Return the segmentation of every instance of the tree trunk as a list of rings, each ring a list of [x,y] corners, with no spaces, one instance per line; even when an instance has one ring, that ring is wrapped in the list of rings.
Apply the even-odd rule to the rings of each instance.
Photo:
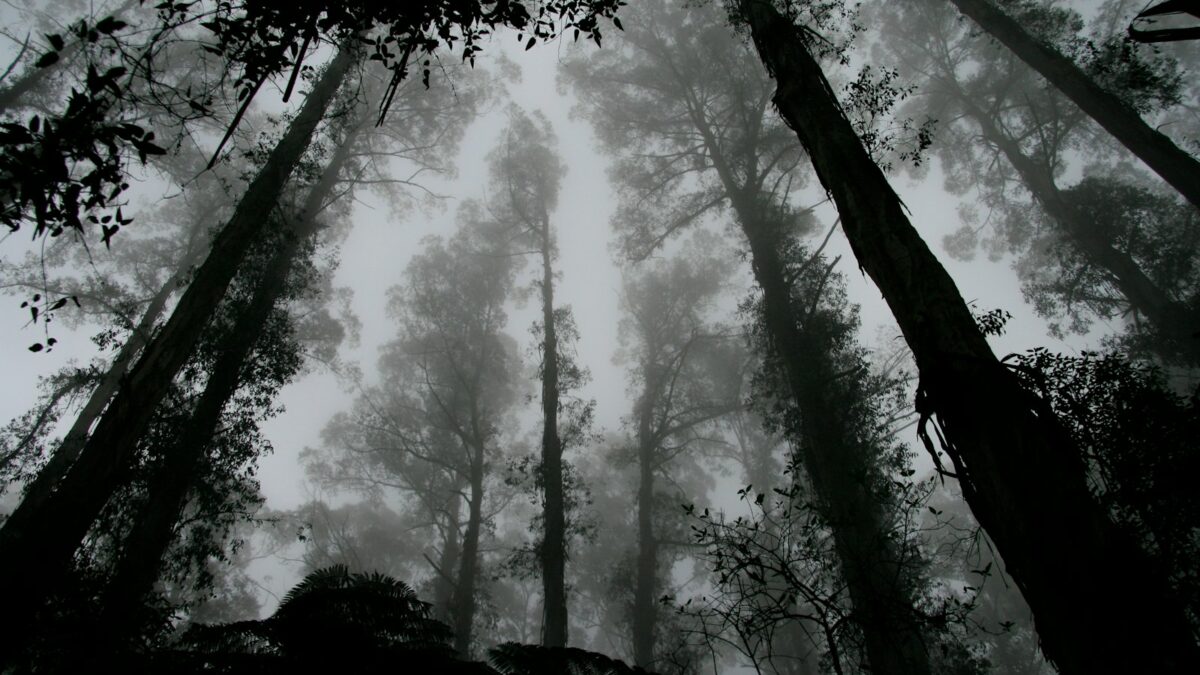
[[[272,209],[355,58],[353,48],[342,48],[312,91],[301,110],[252,183],[228,223],[215,240],[210,254],[198,271],[165,326],[145,350],[100,421],[89,442],[52,496],[37,508],[21,506],[9,517],[0,533],[0,585],[10,617],[20,617],[17,625],[30,626],[32,617],[48,595],[57,588],[87,530],[127,473],[137,444],[157,406],[191,352],[251,246],[258,241]],[[0,647],[0,664],[22,640],[10,634],[6,647]]]
[[[444,540],[435,587],[434,607],[435,617],[448,625],[453,623],[453,601],[455,582],[450,572],[460,565],[460,545],[458,532],[460,523],[459,516],[460,496],[456,493],[451,496],[446,513],[447,522],[445,528]]]
[[[282,241],[257,283],[249,303],[239,311],[233,327],[224,338],[204,390],[185,428],[178,434],[176,444],[169,449],[149,488],[149,496],[124,544],[123,550],[103,602],[102,630],[118,639],[134,635],[144,598],[151,591],[158,576],[162,561],[174,537],[174,531],[196,477],[202,474],[204,455],[219,425],[222,411],[242,383],[242,371],[286,287],[287,280],[305,245],[323,226],[318,216],[334,189],[352,148],[354,130],[341,141],[317,183],[310,191],[295,223],[283,233]]]
[[[464,534],[459,571],[454,591],[453,606],[455,642],[455,648],[461,655],[470,656],[473,637],[472,630],[476,607],[475,596],[477,582],[479,561],[479,543],[483,517],[482,511],[484,494],[484,450],[482,446],[475,448],[470,470],[470,494],[467,526]]]
[[[554,316],[553,283],[550,222],[548,215],[543,214],[541,228],[541,253],[543,266],[542,303],[544,331],[542,389],[543,427],[542,450],[542,475],[544,495],[544,536],[541,553],[544,600],[542,645],[548,647],[566,647],[568,634],[565,577],[566,542],[565,523],[565,502],[562,461],[562,448],[557,426],[559,402],[557,344]]]
[[[149,340],[155,325],[165,309],[167,302],[188,276],[202,249],[193,236],[192,249],[181,263],[179,269],[163,285],[150,300],[139,321],[116,355],[102,379],[96,386],[51,458],[22,494],[22,505],[28,503],[30,508],[41,508],[78,457],[88,438],[90,430],[118,389],[134,359]]]
[[[859,445],[837,406],[829,401],[830,389],[837,386],[827,344],[811,331],[801,330],[800,314],[793,305],[776,227],[765,214],[754,178],[740,183],[710,128],[698,111],[693,110],[696,125],[704,138],[715,169],[724,186],[750,248],[753,273],[763,293],[766,323],[775,354],[782,360],[789,389],[801,415],[802,462],[811,475],[818,502],[831,528],[853,606],[853,616],[863,631],[867,657],[873,670],[880,673],[915,674],[931,672],[914,598],[906,587],[899,548],[890,540],[879,500],[866,483],[871,460]]]
[[[871,458],[858,441],[838,401],[841,388],[827,345],[815,329],[802,325],[787,282],[777,237],[741,198],[734,197],[735,208],[750,245],[753,272],[763,294],[765,320],[775,354],[781,359],[791,393],[800,413],[802,463],[809,473],[818,504],[830,527],[851,600],[853,618],[862,630],[871,672],[898,675],[931,672],[920,620],[911,594],[900,549],[888,529],[880,497],[869,484]]]
[[[1163,358],[1171,362],[1179,352],[1191,363],[1200,364],[1200,323],[1186,305],[1172,298],[1152,281],[1129,254],[1114,247],[1112,243],[1099,235],[1084,213],[1063,197],[1050,172],[1025,155],[1014,141],[1001,131],[988,115],[964,97],[960,99],[968,114],[980,125],[984,138],[999,148],[1020,176],[1023,183],[1048,214],[1092,264],[1108,273],[1118,290],[1135,310],[1147,318],[1162,338]]]
[[[907,219],[903,205],[858,139],[816,61],[806,49],[806,37],[766,1],[738,0],[762,60],[779,85],[773,100],[808,152],[820,180],[837,205],[845,233],[858,262],[880,289],[916,358],[921,378],[917,405],[924,422],[939,425],[968,503],[999,551],[1034,612],[1045,651],[1065,673],[1200,671],[1196,645],[1181,607],[1172,597],[1163,576],[1129,537],[1114,525],[1088,492],[1081,453],[1045,403],[1022,388],[1015,376],[995,358],[955,285]],[[1136,578],[1138,589],[1106,594],[1113,583]]]
[[[635,665],[649,670],[653,665],[657,634],[657,615],[655,603],[657,593],[658,545],[653,529],[655,468],[654,464],[656,445],[652,430],[653,399],[656,388],[652,367],[648,366],[645,373],[646,381],[638,411],[638,452],[639,484],[637,501],[638,545],[632,626],[632,633]]]
[[[1178,147],[1165,135],[1151,128],[1136,112],[1117,97],[1100,87],[1072,61],[1047,44],[1030,35],[1016,22],[986,0],[950,0],[963,14],[971,18],[985,31],[1004,45],[1054,86],[1195,206],[1200,207],[1200,162]]]

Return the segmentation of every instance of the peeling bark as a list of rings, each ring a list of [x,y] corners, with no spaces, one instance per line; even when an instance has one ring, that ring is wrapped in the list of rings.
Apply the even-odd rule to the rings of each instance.
[[[939,425],[965,496],[1033,610],[1045,652],[1066,673],[1129,672],[1185,673],[1200,670],[1196,644],[1181,607],[1171,595],[1164,577],[1132,539],[1114,525],[1088,492],[1081,453],[1045,403],[1022,388],[1014,375],[995,358],[953,282],[909,222],[900,200],[864,149],[797,27],[762,0],[740,0],[739,7],[762,59],[779,85],[773,101],[810,155],[819,178],[836,203],[846,235],[860,265],[881,290],[915,356],[921,379],[918,407],[926,422]],[[1136,592],[1105,593],[1115,579],[1127,579],[1137,574]]]

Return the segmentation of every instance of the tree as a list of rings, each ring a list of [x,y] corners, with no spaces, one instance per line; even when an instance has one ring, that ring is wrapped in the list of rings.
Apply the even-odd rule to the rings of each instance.
[[[639,28],[628,31],[628,50],[580,63],[571,78],[580,88],[603,141],[612,148],[639,148],[638,153],[624,153],[616,171],[629,194],[626,201],[650,212],[645,216],[632,210],[619,214],[617,225],[628,249],[644,255],[676,231],[717,207],[729,205],[749,250],[752,272],[762,294],[762,309],[770,352],[786,378],[787,396],[799,408],[804,430],[803,461],[813,476],[815,491],[839,541],[838,554],[853,600],[855,618],[864,631],[870,664],[881,672],[922,672],[930,668],[910,591],[898,584],[892,565],[903,557],[886,549],[893,544],[876,498],[861,479],[871,462],[853,440],[852,423],[828,397],[829,389],[842,386],[826,315],[817,309],[833,265],[817,256],[784,252],[794,233],[812,227],[808,214],[789,203],[790,194],[803,179],[797,168],[803,157],[786,128],[770,115],[770,83],[751,54],[729,36],[720,17],[657,4],[636,19]],[[802,288],[795,283],[805,273],[817,281]]]
[[[717,260],[704,258],[693,252],[691,257],[679,257],[647,269],[638,270],[626,276],[623,298],[626,316],[622,319],[625,359],[630,365],[632,385],[640,389],[630,421],[634,429],[635,461],[637,468],[637,547],[631,629],[634,663],[647,669],[658,663],[659,599],[663,589],[663,533],[655,530],[664,519],[663,502],[670,504],[678,499],[663,500],[656,483],[661,473],[670,477],[679,458],[710,438],[706,432],[722,416],[741,406],[736,389],[725,391],[720,366],[737,357],[722,346],[727,339],[705,320],[728,269]]]
[[[1200,319],[1191,306],[1189,243],[1196,236],[1195,211],[1160,197],[1153,211],[1147,210],[1149,194],[1118,178],[1091,175],[1074,188],[1062,189],[1056,184],[1070,150],[1096,152],[1097,143],[1089,136],[1085,117],[1039,81],[1008,52],[998,52],[991,43],[964,35],[948,6],[910,6],[888,35],[892,53],[927,77],[926,98],[955,137],[937,145],[955,188],[977,187],[985,203],[1000,211],[1000,233],[990,243],[995,250],[1003,246],[1031,251],[1018,268],[1026,279],[1026,291],[1040,311],[1067,308],[1077,329],[1085,328],[1091,312],[1108,319],[1130,312],[1135,337],[1148,344],[1163,360],[1191,362],[1200,357],[1200,343],[1194,338]],[[1064,41],[1075,37],[1071,13],[1030,11],[1028,23],[1044,35],[1055,35]],[[1033,196],[1044,216],[1031,217],[1007,188],[1013,179]],[[1126,98],[1144,103],[1164,94],[1165,84],[1118,89]],[[952,241],[966,244],[974,240],[973,228],[966,226]],[[1052,231],[1039,237],[1031,224],[1044,220]],[[1097,214],[1115,217],[1112,225],[1096,226]],[[972,122],[981,133],[969,133],[954,121]],[[1047,258],[1058,264],[1059,273],[1051,277],[1046,270]],[[1142,79],[1132,76],[1112,79],[1127,84]],[[1139,215],[1125,224],[1116,214]],[[1137,243],[1153,237],[1158,243],[1148,246]],[[981,67],[975,74],[965,75],[974,64]],[[982,156],[972,152],[973,146],[983,150]]]
[[[1142,593],[1117,599],[1097,597],[1095,590],[1133,570],[1150,570],[1146,557],[1090,496],[1077,447],[1044,401],[1022,388],[1015,375],[995,358],[951,279],[912,227],[896,194],[855,133],[812,52],[820,50],[814,37],[820,26],[800,26],[766,2],[742,0],[733,7],[735,21],[746,28],[778,87],[773,101],[810,156],[819,179],[838,206],[843,230],[861,267],[878,286],[893,313],[916,360],[921,379],[917,403],[924,431],[933,419],[972,510],[994,542],[1034,612],[1047,654],[1066,672],[1093,672],[1107,668],[1156,668],[1165,672],[1185,672],[1197,666],[1197,651],[1182,611],[1161,577],[1147,575]],[[1081,570],[1071,562],[1081,555],[1092,564]],[[1052,530],[1043,526],[1048,513],[1061,526]]]
[[[435,607],[448,616],[455,630],[454,647],[464,655],[472,651],[478,596],[485,575],[481,568],[481,545],[490,521],[491,474],[507,430],[506,419],[517,399],[516,379],[519,363],[514,341],[503,332],[507,319],[505,310],[516,274],[505,233],[485,218],[478,204],[471,202],[461,208],[461,229],[447,242],[433,240],[409,263],[404,286],[393,289],[389,312],[400,321],[401,336],[386,348],[379,367],[385,379],[382,386],[363,390],[353,420],[337,419],[326,434],[338,449],[331,451],[323,482],[344,485],[353,480],[375,480],[394,485],[411,494],[440,530],[442,552],[434,570],[438,578]]]
[[[540,547],[544,597],[543,644],[548,647],[566,647],[568,623],[565,577],[567,541],[563,459],[563,440],[560,433],[559,414],[564,404],[560,356],[559,325],[564,319],[562,308],[555,307],[554,292],[556,245],[551,216],[557,205],[560,178],[565,168],[553,149],[556,141],[548,121],[541,115],[530,116],[514,107],[500,144],[490,155],[492,201],[489,205],[492,216],[514,241],[529,245],[540,259],[541,277],[538,287],[541,296],[540,357],[542,424],[541,459],[539,477],[544,499],[543,518],[544,534]]]
[[[621,0],[547,0],[536,5],[534,14],[522,3],[446,2],[431,0],[415,5],[349,5],[316,1],[285,8],[241,0],[234,2],[167,2],[159,5],[151,36],[139,49],[118,50],[119,56],[106,70],[90,69],[83,87],[72,90],[64,110],[33,118],[27,125],[9,124],[0,138],[0,172],[7,177],[1,199],[0,220],[16,231],[27,219],[35,222],[35,237],[72,230],[82,233],[87,213],[112,208],[118,196],[127,188],[127,153],[132,151],[141,158],[166,152],[153,143],[155,135],[136,123],[118,121],[123,108],[136,107],[136,84],[153,80],[162,43],[182,28],[201,21],[214,40],[203,48],[226,61],[237,91],[237,108],[210,164],[214,163],[263,84],[290,70],[282,99],[289,100],[305,64],[322,41],[346,45],[358,42],[372,44],[372,57],[390,69],[391,78],[380,106],[381,119],[411,68],[420,63],[424,82],[428,82],[436,49],[462,45],[464,60],[473,62],[481,38],[497,27],[511,27],[531,34],[530,46],[568,29],[601,41],[600,18],[613,18]],[[84,21],[73,28],[80,38],[92,43],[125,29],[129,25],[111,16],[91,25]],[[56,34],[35,67],[53,65],[68,44]],[[207,99],[186,89],[176,102],[207,115]],[[109,214],[102,230],[106,242],[126,221],[119,211]],[[365,31],[381,26],[378,37],[364,38]],[[81,179],[72,175],[72,167],[87,171]]]
[[[51,589],[55,588],[84,534],[115,489],[154,410],[187,357],[247,253],[260,234],[286,182],[302,156],[326,110],[356,58],[351,48],[341,50],[317,83],[293,123],[246,192],[230,220],[215,239],[209,255],[159,334],[149,343],[107,409],[77,459],[45,504],[18,507],[0,529],[0,548],[14,552],[5,556],[0,566],[11,611],[25,616],[33,612]]]
[[[1030,35],[1017,22],[986,0],[949,0],[964,14],[973,20],[989,34],[1013,51],[1019,58],[1044,77],[1191,203],[1200,209],[1200,162],[1179,148],[1164,135],[1148,126],[1128,104],[1099,86],[1073,63],[1049,45]]]

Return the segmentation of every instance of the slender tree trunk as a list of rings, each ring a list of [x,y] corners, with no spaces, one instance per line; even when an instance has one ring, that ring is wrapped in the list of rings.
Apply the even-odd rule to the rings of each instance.
[[[1045,403],[1022,388],[1014,375],[995,358],[955,285],[907,219],[903,205],[859,141],[816,61],[806,49],[806,37],[766,1],[738,0],[762,60],[778,84],[775,103],[808,152],[820,180],[837,205],[845,234],[861,267],[873,278],[889,305],[917,361],[921,379],[917,404],[925,423],[938,424],[969,505],[994,542],[1034,612],[1045,651],[1065,673],[1134,672],[1200,672],[1196,644],[1181,607],[1171,596],[1164,577],[1129,537],[1117,528],[1089,494],[1081,453]],[[1129,579],[1138,589],[1119,593],[1102,592],[1116,581]]]
[[[135,448],[156,408],[189,355],[251,246],[258,241],[271,211],[355,58],[353,48],[344,48],[321,77],[288,130],[246,192],[229,223],[215,239],[210,255],[200,268],[164,327],[145,349],[138,363],[129,374],[75,463],[48,501],[35,507],[19,506],[0,529],[0,588],[6,600],[6,611],[27,628],[33,615],[51,592],[55,591],[85,533],[128,472]],[[0,649],[0,664],[22,641],[10,634],[8,643]]]
[[[1155,328],[1161,337],[1162,357],[1170,361],[1180,352],[1191,363],[1200,363],[1200,320],[1185,304],[1174,299],[1150,279],[1132,256],[1116,248],[1102,236],[1084,214],[1066,199],[1055,183],[1052,174],[1023,153],[1017,143],[1001,131],[989,116],[964,96],[961,100],[968,114],[980,125],[984,138],[999,148],[1021,177],[1022,181],[1048,214],[1092,264],[1108,273],[1114,284],[1134,309],[1144,316]]]
[[[544,537],[541,554],[544,599],[542,644],[548,647],[566,647],[568,638],[567,605],[565,586],[565,561],[566,553],[565,508],[561,441],[558,434],[558,410],[559,406],[557,340],[554,316],[551,227],[548,215],[543,214],[541,228],[541,254],[543,266],[542,303],[544,331],[542,389],[543,426],[542,449],[542,475],[544,495]]]
[[[30,508],[41,508],[78,457],[84,446],[93,425],[103,412],[122,382],[133,360],[147,343],[170,298],[186,279],[203,248],[193,241],[191,250],[180,264],[179,270],[169,278],[150,300],[139,321],[116,355],[102,379],[96,386],[51,458],[22,494],[22,505],[28,503]]]
[[[484,448],[476,447],[472,459],[470,473],[470,493],[467,525],[464,535],[460,564],[453,602],[454,609],[455,649],[462,655],[470,655],[473,636],[473,623],[476,609],[475,594],[477,582],[479,561],[479,542],[483,519],[484,477]]]
[[[1167,136],[1151,128],[1136,112],[1117,97],[1099,86],[1073,62],[1052,47],[1026,32],[1021,25],[1006,15],[987,0],[950,0],[963,14],[971,18],[985,31],[1004,45],[1054,86],[1195,206],[1200,207],[1200,162],[1174,144]]]
[[[852,615],[862,630],[871,672],[901,675],[931,672],[930,663],[914,601],[910,591],[899,546],[892,540],[883,511],[882,499],[868,483],[871,470],[868,451],[857,442],[838,400],[845,385],[839,383],[825,340],[812,328],[802,327],[779,253],[779,242],[771,228],[752,215],[754,208],[735,196],[734,203],[750,245],[754,275],[763,293],[765,320],[775,354],[781,359],[790,389],[801,416],[801,459],[809,474],[822,511],[829,524],[852,603]]]
[[[123,550],[103,602],[102,631],[118,639],[133,635],[139,626],[140,609],[158,577],[163,558],[174,538],[174,529],[182,514],[189,493],[202,469],[205,453],[218,427],[223,409],[242,383],[241,375],[254,347],[263,333],[305,244],[322,228],[318,215],[332,194],[352,148],[354,131],[342,140],[317,183],[310,191],[296,222],[282,234],[282,240],[256,285],[249,303],[240,310],[231,331],[224,337],[208,381],[186,426],[177,437],[176,445],[169,449],[149,488],[149,496],[124,544]]]
[[[638,452],[639,484],[637,501],[638,543],[632,624],[632,633],[635,665],[648,669],[653,665],[657,634],[657,615],[655,603],[657,593],[658,545],[653,528],[656,442],[652,432],[653,398],[657,386],[650,365],[645,370],[646,381],[638,411]]]
[[[764,299],[766,324],[777,356],[782,360],[791,394],[801,414],[802,460],[811,477],[823,514],[829,522],[853,606],[853,616],[863,630],[867,656],[875,673],[917,674],[930,672],[930,665],[913,597],[906,586],[898,547],[890,540],[879,499],[866,484],[871,460],[854,439],[854,433],[828,394],[838,386],[826,344],[814,332],[801,329],[799,309],[793,307],[776,228],[764,212],[755,180],[739,181],[700,111],[693,109],[694,120],[706,143],[715,168],[725,188],[751,250],[752,267]]]
[[[451,575],[453,570],[460,566],[459,516],[460,500],[459,494],[454,494],[447,509],[445,532],[442,553],[439,560],[439,568],[435,590],[434,609],[436,618],[448,624],[453,623],[453,601],[455,582]]]

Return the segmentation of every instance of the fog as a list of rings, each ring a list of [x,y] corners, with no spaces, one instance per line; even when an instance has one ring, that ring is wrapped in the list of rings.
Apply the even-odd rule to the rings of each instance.
[[[522,645],[573,646],[658,673],[1087,672],[1094,659],[1140,659],[1117,644],[1094,658],[1069,618],[1094,615],[1081,590],[1050,590],[1063,575],[1039,530],[1061,531],[1062,550],[1111,551],[1124,576],[1091,593],[1126,595],[1142,580],[1147,598],[1120,608],[1147,620],[1165,664],[1195,663],[1195,503],[1178,477],[1194,466],[1198,234],[1195,205],[1014,54],[946,2],[782,3],[820,63],[865,160],[881,167],[898,203],[868,175],[834,176],[836,130],[801,128],[776,88],[787,76],[748,3],[638,2],[549,38],[496,23],[467,65],[462,45],[415,52],[402,81],[382,39],[351,49],[327,34],[292,51],[251,94],[238,66],[266,56],[201,48],[227,36],[195,19],[150,52],[160,14],[148,5],[54,1],[3,6],[3,96],[7,234],[0,241],[4,389],[0,393],[3,556],[60,555],[61,565],[16,561],[2,575],[33,574],[8,614],[29,614],[20,647],[0,648],[0,664],[69,669],[78,650],[160,665],[157,649],[225,653],[196,625],[235,626],[258,653],[305,659],[270,623],[301,606],[292,588],[357,587],[376,571],[409,587],[429,624],[393,640],[436,645],[428,659],[486,659],[502,670]],[[1121,42],[1142,2],[993,2],[1072,59],[1186,154],[1196,150],[1195,44]],[[20,175],[21,134],[54,120],[74,87],[89,90],[108,117],[147,129],[109,141],[128,186],[82,211],[98,218],[56,232],[26,195],[53,180]],[[868,219],[882,213],[926,244],[942,273]],[[275,194],[264,183],[308,114],[314,120]],[[376,626],[367,651],[326,657],[345,665],[389,647]],[[76,154],[69,167],[74,181],[102,162]],[[108,88],[90,86],[106,67],[129,63]],[[1121,534],[1078,543],[1097,521]],[[880,268],[874,250],[901,262]],[[18,91],[28,72],[46,76]]]

